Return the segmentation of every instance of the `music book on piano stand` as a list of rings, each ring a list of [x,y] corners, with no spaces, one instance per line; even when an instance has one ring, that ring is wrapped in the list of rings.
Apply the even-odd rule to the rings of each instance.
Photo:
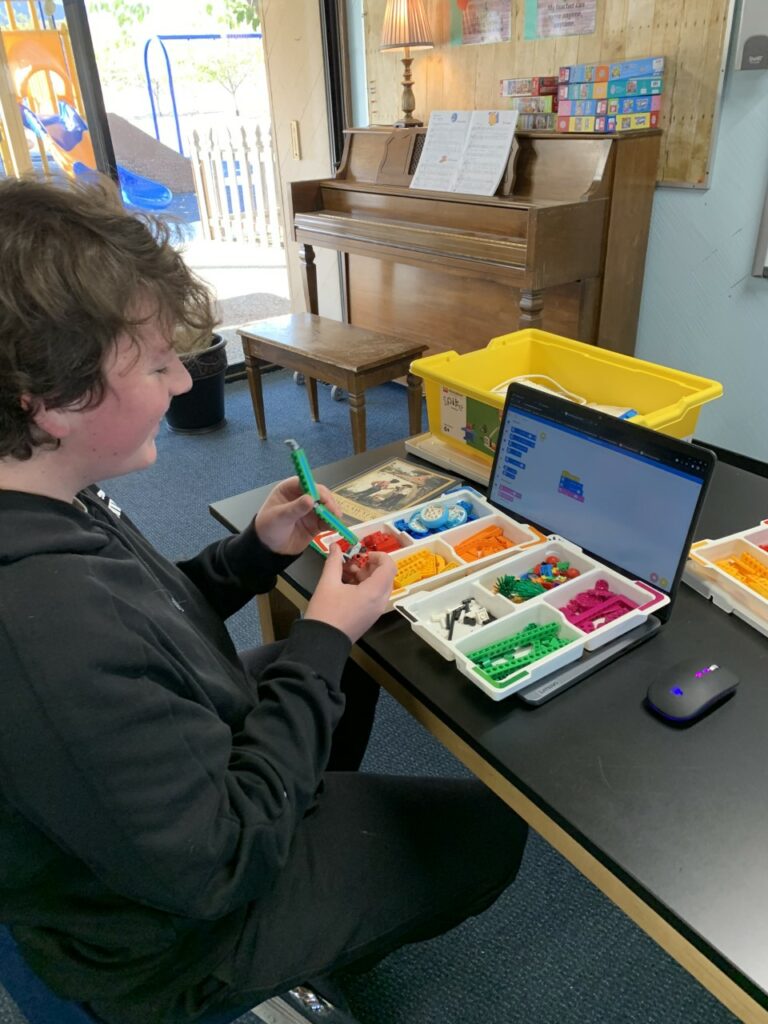
[[[410,188],[489,196],[495,194],[508,163],[519,112],[511,110],[477,110],[473,111],[433,111],[430,117],[422,153],[410,184]]]

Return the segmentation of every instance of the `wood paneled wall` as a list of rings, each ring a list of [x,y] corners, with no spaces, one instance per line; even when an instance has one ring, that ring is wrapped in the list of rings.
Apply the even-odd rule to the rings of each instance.
[[[426,122],[431,109],[485,109],[509,103],[498,96],[500,78],[555,74],[561,65],[663,55],[668,59],[661,125],[664,131],[658,174],[659,183],[707,187],[716,110],[734,0],[598,0],[595,34],[529,41],[523,39],[524,0],[513,0],[513,39],[505,44],[450,46],[450,11],[456,0],[425,0],[435,45],[432,51],[414,51],[413,73],[417,115]],[[402,65],[398,51],[382,53],[378,50],[386,0],[365,0],[366,54],[370,121],[375,124],[392,123],[400,113]]]

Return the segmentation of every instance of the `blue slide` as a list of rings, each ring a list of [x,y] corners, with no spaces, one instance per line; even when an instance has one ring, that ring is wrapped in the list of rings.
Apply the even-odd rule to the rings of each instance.
[[[87,178],[95,174],[94,168],[77,157],[93,153],[89,138],[84,148],[83,142],[88,129],[86,122],[70,104],[59,99],[59,113],[55,115],[38,116],[25,104],[21,104],[22,117],[24,125],[42,139],[48,138],[61,166],[66,171],[73,171],[77,176]],[[145,210],[161,210],[167,208],[173,200],[173,193],[167,186],[117,165],[122,198],[126,205]]]

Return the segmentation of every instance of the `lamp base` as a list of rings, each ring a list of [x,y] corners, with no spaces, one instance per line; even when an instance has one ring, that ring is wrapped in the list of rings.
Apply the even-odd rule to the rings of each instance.
[[[423,121],[407,116],[394,122],[394,127],[401,128],[423,127]]]

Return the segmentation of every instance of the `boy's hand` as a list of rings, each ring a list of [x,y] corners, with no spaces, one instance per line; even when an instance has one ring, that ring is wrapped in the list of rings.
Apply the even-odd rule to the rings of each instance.
[[[385,552],[369,552],[366,566],[359,573],[354,584],[343,582],[342,576],[345,571],[341,551],[337,545],[332,545],[318,584],[305,612],[304,618],[322,621],[334,626],[346,634],[354,644],[386,610],[396,572],[395,562]]]
[[[260,509],[254,520],[253,526],[263,544],[277,554],[296,555],[302,552],[318,532],[327,529],[326,525],[314,514],[312,498],[303,492],[297,476],[293,476],[276,485]],[[318,492],[323,503],[335,514],[340,515],[338,507],[330,491],[322,485],[318,485]]]

